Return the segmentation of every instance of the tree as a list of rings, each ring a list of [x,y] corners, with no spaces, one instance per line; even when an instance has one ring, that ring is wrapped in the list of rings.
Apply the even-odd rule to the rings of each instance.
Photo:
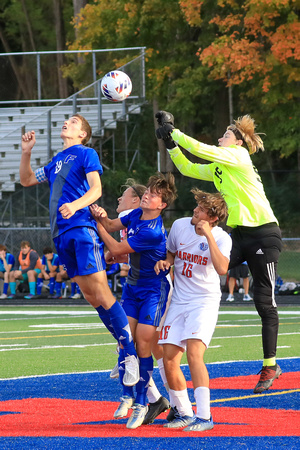
[[[73,39],[73,29],[70,23],[73,13],[73,7],[72,0],[54,0],[50,2],[46,0],[41,0],[37,3],[33,0],[1,0],[0,25],[0,44],[5,52],[28,52],[62,50],[66,48],[66,39]],[[17,90],[16,98],[36,99],[36,75],[35,57],[30,58],[20,56],[11,56],[10,60],[13,73],[16,79],[16,83],[11,83],[12,73],[7,70],[6,81],[7,86],[13,86],[10,90],[5,90],[6,99],[12,100],[15,96],[13,90]],[[66,80],[62,78],[60,68],[62,62],[60,54],[53,63],[50,56],[41,58],[41,65],[43,81],[44,97],[57,97],[56,86],[59,85],[61,97],[67,96],[66,85]],[[59,74],[57,78],[57,70]]]
[[[282,156],[288,156],[299,148],[299,125],[300,35],[299,10],[295,10],[296,1],[282,0],[273,1],[265,0],[252,0],[242,1],[222,0],[217,2],[216,14],[209,23],[215,27],[215,39],[207,46],[201,46],[198,51],[198,55],[201,62],[210,69],[210,79],[221,80],[228,86],[232,86],[240,98],[238,110],[245,111],[253,110],[258,121],[263,123],[272,148],[280,151]],[[201,12],[205,9],[207,2],[203,2]]]

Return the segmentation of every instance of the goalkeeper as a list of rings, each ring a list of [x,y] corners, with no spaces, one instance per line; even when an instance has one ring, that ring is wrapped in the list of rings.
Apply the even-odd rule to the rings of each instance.
[[[218,139],[219,146],[207,145],[196,140],[186,135],[174,127],[174,119],[172,114],[161,110],[156,116],[159,127],[156,131],[157,139],[163,139],[171,159],[181,173],[192,178],[213,182],[217,190],[222,193],[228,206],[228,216],[227,225],[232,228],[231,236],[233,243],[230,260],[229,269],[246,261],[253,276],[253,294],[255,306],[262,322],[262,341],[264,358],[259,380],[254,389],[254,393],[260,393],[270,388],[274,380],[278,378],[282,372],[276,361],[276,353],[279,322],[274,290],[275,284],[277,264],[282,245],[281,234],[276,217],[265,194],[261,179],[249,156],[264,149],[263,141],[255,129],[254,120],[248,115],[239,118],[232,124],[228,126],[224,135]],[[192,163],[182,152],[180,146],[190,153],[210,162],[209,164]]]

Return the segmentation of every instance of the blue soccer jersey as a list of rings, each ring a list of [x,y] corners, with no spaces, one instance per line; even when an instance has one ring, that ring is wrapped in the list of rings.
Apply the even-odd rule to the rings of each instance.
[[[58,153],[51,161],[48,165],[40,169],[35,172],[36,177],[39,182],[48,181],[50,188],[50,200],[49,204],[51,232],[53,239],[68,230],[75,227],[89,226],[97,229],[96,223],[91,214],[88,207],[83,208],[79,210],[69,219],[63,219],[59,209],[63,204],[72,202],[83,196],[89,189],[86,174],[97,170],[100,176],[103,172],[98,155],[94,149],[80,145],[74,145]]]
[[[57,266],[56,272],[57,271],[58,273],[59,269],[59,258],[57,254],[53,254],[53,257],[51,262],[52,266]],[[46,272],[50,272],[48,265],[48,261],[47,260],[46,255],[43,255],[42,260],[42,265],[46,266],[45,267]]]
[[[7,252],[5,258],[8,265],[12,265],[12,269],[14,268],[15,262],[15,257],[11,254]],[[0,260],[0,272],[6,272],[3,262],[1,258]]]
[[[127,280],[127,283],[133,285],[146,283],[150,280],[154,282],[166,276],[167,272],[161,271],[159,275],[155,274],[154,267],[157,261],[166,258],[166,246],[167,234],[161,216],[151,220],[140,220],[142,213],[142,208],[137,208],[127,215],[120,218],[121,222],[127,229],[127,242],[134,251],[134,253],[130,253],[130,268]]]

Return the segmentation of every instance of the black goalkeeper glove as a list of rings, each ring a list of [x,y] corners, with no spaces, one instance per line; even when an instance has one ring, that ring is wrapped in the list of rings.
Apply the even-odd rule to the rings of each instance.
[[[156,137],[163,140],[167,148],[167,149],[171,149],[177,146],[171,137],[171,134],[174,128],[174,117],[171,113],[164,111],[160,111],[155,114],[157,121],[160,126],[156,131]]]
[[[158,111],[155,115],[156,118],[159,126],[164,126],[165,124],[169,124],[173,126],[174,129],[174,117],[171,113],[164,111]]]
[[[171,149],[177,146],[171,136],[171,133],[174,128],[171,124],[164,124],[166,125],[160,127],[157,129],[156,130],[156,137],[163,140],[167,148],[167,149]]]

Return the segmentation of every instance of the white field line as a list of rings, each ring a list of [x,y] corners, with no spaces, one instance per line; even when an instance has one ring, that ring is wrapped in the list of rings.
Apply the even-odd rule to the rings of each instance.
[[[233,339],[246,338],[261,337],[261,334],[257,334],[259,335],[243,335],[233,336],[229,336],[213,337],[212,340],[223,339]],[[294,332],[290,333],[278,333],[278,336],[298,335],[300,334],[300,332]]]
[[[115,341],[112,343],[95,344],[77,345],[65,345],[57,346],[59,345],[51,346],[47,346],[20,348],[10,348],[0,349],[0,352],[14,351],[18,351],[23,350],[23,351],[32,350],[45,350],[63,348],[80,348],[95,347],[112,345],[116,345]],[[253,335],[233,336],[229,336],[213,337],[212,340],[228,339],[251,338],[261,337],[261,333],[257,335]],[[278,336],[296,335],[300,335],[300,332],[296,332],[292,333],[279,333]],[[221,347],[221,345],[218,345],[209,347],[210,348],[216,348]]]
[[[27,346],[30,344],[3,344],[5,345],[0,345],[0,347],[16,347]]]
[[[81,344],[75,345],[65,345],[57,346],[59,345],[53,346],[46,346],[36,347],[20,348],[16,348],[0,349],[0,352],[12,351],[29,350],[47,350],[51,349],[68,348],[78,348],[97,347],[113,345],[116,346],[116,342],[112,342],[114,343],[97,344],[93,344],[79,345]]]
[[[0,315],[20,315],[18,316],[25,315],[30,316],[47,315],[52,316],[55,314],[59,316],[63,315],[68,316],[83,316],[98,315],[94,310],[86,311],[66,310],[62,311],[54,310],[43,310],[39,311],[33,310],[1,310],[0,308]],[[257,316],[257,311],[239,311],[233,310],[231,311],[219,311],[219,315],[242,315]],[[294,314],[300,317],[300,310],[296,311],[282,311],[278,310],[279,315],[289,315]]]
[[[53,324],[53,326],[52,330],[59,331],[69,330],[90,329],[98,329],[96,328],[106,329],[105,325],[101,322],[100,321],[96,324],[71,324],[74,326],[72,327],[67,326],[67,324]],[[40,325],[41,328],[35,330],[11,331],[1,331],[0,334],[31,333],[39,333],[44,332],[42,331],[48,332],[50,327],[46,328],[47,326]],[[62,328],[56,328],[60,326],[64,327]]]
[[[49,311],[45,310],[40,311],[32,310],[26,310],[22,311],[22,310],[9,311],[1,310],[0,308],[0,316],[3,315],[20,315],[18,316],[27,315],[34,316],[43,315],[47,315],[52,316],[55,314],[59,316],[63,315],[68,316],[76,316],[81,315],[86,316],[93,315],[97,315],[96,311],[95,310],[89,311],[76,311],[72,310],[68,311],[63,311],[53,310]]]
[[[104,373],[111,372],[111,369],[107,369],[105,370],[99,370],[89,371],[81,372],[83,371],[77,372],[57,373],[53,374],[33,375],[17,377],[7,378],[0,378],[0,381],[5,381],[25,379],[35,378],[52,377],[56,376],[75,375],[95,373]],[[212,365],[217,365],[230,363],[243,362],[247,363],[252,362],[261,362],[261,360],[229,360],[227,361],[218,361],[210,363],[206,363],[207,366]],[[294,357],[287,357],[279,358],[278,361],[283,360],[287,360],[300,359],[300,358],[296,356]],[[158,371],[158,367],[156,366],[153,368]],[[188,366],[188,364],[182,364],[182,366]]]

